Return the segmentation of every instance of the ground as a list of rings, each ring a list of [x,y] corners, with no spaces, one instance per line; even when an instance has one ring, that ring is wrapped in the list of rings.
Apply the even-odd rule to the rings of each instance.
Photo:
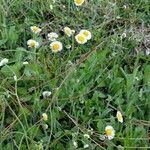
[[[58,0],[54,1],[50,0],[0,0],[0,61],[5,58],[8,59],[8,63],[0,66],[0,128],[1,132],[0,145],[0,150],[71,150],[78,149],[99,150],[106,149],[110,150],[117,149],[150,149],[150,73],[150,59],[149,55],[150,51],[150,0],[87,0],[80,6],[76,6],[73,0]],[[58,40],[62,42],[63,46],[62,52],[54,53],[51,49],[50,42],[46,36],[51,32],[55,32],[59,35]],[[84,44],[79,44],[74,38],[82,29],[86,29],[92,33],[92,38]],[[113,127],[115,134],[111,141],[107,136],[105,130],[106,125]],[[27,42],[30,38],[39,42],[40,46],[35,49],[28,47]],[[70,38],[62,31],[66,26],[76,31]],[[31,32],[30,27],[35,25],[43,30],[38,35]],[[120,111],[124,121],[120,123],[116,116],[117,111]],[[52,95],[45,97],[43,94],[44,91],[50,91]],[[42,117],[43,113],[48,116]],[[69,50],[68,45],[72,47]]]

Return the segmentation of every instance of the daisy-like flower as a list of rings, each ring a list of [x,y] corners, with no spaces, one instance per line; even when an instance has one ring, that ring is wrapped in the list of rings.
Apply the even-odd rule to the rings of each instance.
[[[66,45],[66,48],[69,49],[71,48],[71,45]]]
[[[90,138],[89,134],[84,134],[84,137],[89,139]]]
[[[89,147],[88,143],[87,145],[86,143],[84,146],[85,149]]]
[[[90,40],[92,36],[91,32],[87,30],[81,30],[80,33],[85,35],[88,41],[89,40]]]
[[[42,94],[45,99],[49,97],[51,97],[49,96],[53,93],[50,91],[44,91]]]
[[[26,60],[24,63],[23,61],[23,65],[28,65],[29,64]]]
[[[73,144],[76,149],[78,147],[78,143],[75,141],[73,141]]]
[[[6,58],[2,59],[0,62],[0,66],[3,66],[7,64],[9,60]]]
[[[62,43],[58,41],[55,41],[50,44],[50,49],[51,47],[52,52],[56,53],[62,50],[63,48],[63,47]]]
[[[74,0],[75,5],[77,6],[81,6],[84,2],[86,0]]]
[[[13,77],[15,82],[16,80],[17,82],[17,76],[16,75]]]
[[[44,124],[43,127],[46,131],[48,129],[48,125],[46,124]]]
[[[116,116],[119,122],[123,123],[123,119],[122,115],[120,111],[117,111],[117,112]]]
[[[41,32],[43,30],[38,27],[36,26],[31,26],[30,28],[33,33],[37,34]]]
[[[57,37],[58,39],[58,34],[54,32],[52,32],[48,34],[48,39],[51,41],[56,41]]]
[[[53,10],[53,5],[50,5],[50,9]]]
[[[76,41],[80,44],[85,44],[87,41],[87,39],[85,35],[81,33],[77,34],[75,37]]]
[[[107,137],[109,140],[113,139],[115,135],[115,131],[113,127],[108,125],[108,126],[105,127],[105,133]]]
[[[69,37],[71,37],[75,32],[75,30],[71,30],[69,27],[65,27],[64,29],[64,33]]]
[[[31,39],[27,41],[27,44],[29,48],[38,48],[39,47],[39,43],[36,41],[32,39]]]
[[[45,121],[49,120],[48,119],[48,115],[45,113],[42,114],[42,119]]]

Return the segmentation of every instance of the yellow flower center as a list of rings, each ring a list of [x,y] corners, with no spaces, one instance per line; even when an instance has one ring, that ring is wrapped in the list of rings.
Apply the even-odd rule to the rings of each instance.
[[[40,29],[37,27],[33,27],[33,31],[36,32]]]
[[[34,48],[36,44],[34,43],[36,42],[31,42],[30,47]]]
[[[122,120],[122,115],[120,114],[118,114],[118,120]]]
[[[46,113],[44,113],[43,115],[42,113],[43,120],[46,121],[48,120],[48,117]]]
[[[78,36],[78,41],[83,42],[85,41],[85,37],[83,36]]]
[[[74,1],[78,4],[80,4],[84,1],[82,0],[76,0]]]
[[[107,136],[111,136],[112,134],[112,129],[106,129],[106,131],[105,131]]]
[[[89,33],[86,31],[85,30],[83,34],[86,36],[89,36]]]
[[[60,44],[54,44],[53,46],[53,50],[58,50],[60,46],[58,45]]]
[[[70,35],[71,33],[72,32],[68,29],[65,30],[65,31],[67,35]]]

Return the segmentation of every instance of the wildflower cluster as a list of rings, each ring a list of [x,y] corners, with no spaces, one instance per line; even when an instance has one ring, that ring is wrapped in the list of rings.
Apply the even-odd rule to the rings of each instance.
[[[35,48],[35,49],[39,47],[40,45],[38,41],[37,43],[37,41],[33,39],[29,39],[27,42],[28,47],[31,48]],[[42,29],[36,26],[31,26],[30,28],[32,33],[36,35],[38,35],[42,30]]]
[[[80,33],[75,36],[76,41],[80,44],[84,44],[89,40],[91,39],[92,35],[90,31],[86,30],[82,30],[79,32]]]
[[[105,132],[106,136],[109,140],[113,139],[115,135],[115,131],[113,127],[109,125],[105,127]],[[118,122],[124,123],[123,122],[123,117],[120,111],[117,111],[116,117],[117,117]]]
[[[47,34],[48,41],[50,41],[50,48],[53,53],[57,53],[63,50],[63,46],[62,42],[61,42],[58,40],[59,36],[56,32],[51,32]],[[75,37],[76,42],[79,44],[83,44],[88,43],[86,42],[92,38],[92,35],[90,31],[84,29],[80,31]],[[27,44],[29,48],[35,48],[35,49],[39,47],[40,46],[39,42],[35,41],[37,40],[31,39],[27,41]],[[70,37],[74,36],[75,32],[76,31],[68,27],[64,27],[63,30],[64,33],[69,37]],[[42,31],[42,29],[36,26],[31,26],[30,28],[32,32],[33,33],[37,35]],[[71,48],[71,45],[66,45],[66,48],[69,49]]]
[[[80,30],[75,36],[75,33],[76,31],[68,27],[64,27],[63,30],[63,31],[68,38],[73,37],[79,45],[80,44],[84,44],[88,42],[92,37],[92,35],[90,31],[85,29]],[[47,34],[47,38],[50,43],[50,48],[53,53],[57,53],[63,50],[63,46],[62,42],[59,41],[59,35],[55,32],[51,32]],[[105,128],[105,135],[103,135],[109,139],[109,140],[113,139],[115,135],[115,131],[113,127],[109,125],[108,124]],[[38,48],[40,44],[36,41],[32,39],[31,39],[27,41],[27,44],[29,48]],[[33,26],[30,28],[33,33],[37,35],[38,34],[43,30],[38,27],[34,26]],[[123,118],[121,112],[119,111],[118,110],[116,116],[118,120],[118,121],[122,123],[123,122]],[[43,94],[42,93],[44,99],[50,97],[51,93],[50,91],[44,91]],[[42,114],[42,119],[45,121],[49,120],[48,119],[48,115],[45,113]],[[85,134],[84,136],[89,138],[89,136]],[[78,3],[79,6],[79,1],[76,1],[76,5]],[[70,48],[70,44],[69,46],[65,46],[69,48]],[[82,2],[84,1],[80,1],[80,5]],[[74,141],[74,145],[76,145]],[[88,145],[84,146],[87,147],[87,146]]]

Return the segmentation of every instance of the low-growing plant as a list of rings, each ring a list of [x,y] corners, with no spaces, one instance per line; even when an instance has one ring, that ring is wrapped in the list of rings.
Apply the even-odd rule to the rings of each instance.
[[[150,85],[150,79],[149,36],[149,0],[114,1],[110,0],[56,0],[32,0],[5,0],[0,0],[0,7],[0,91],[0,130],[1,134],[0,139],[0,150],[69,150],[80,149],[99,150],[106,149],[110,150],[117,149],[150,149],[149,141],[150,137],[149,131]]]

